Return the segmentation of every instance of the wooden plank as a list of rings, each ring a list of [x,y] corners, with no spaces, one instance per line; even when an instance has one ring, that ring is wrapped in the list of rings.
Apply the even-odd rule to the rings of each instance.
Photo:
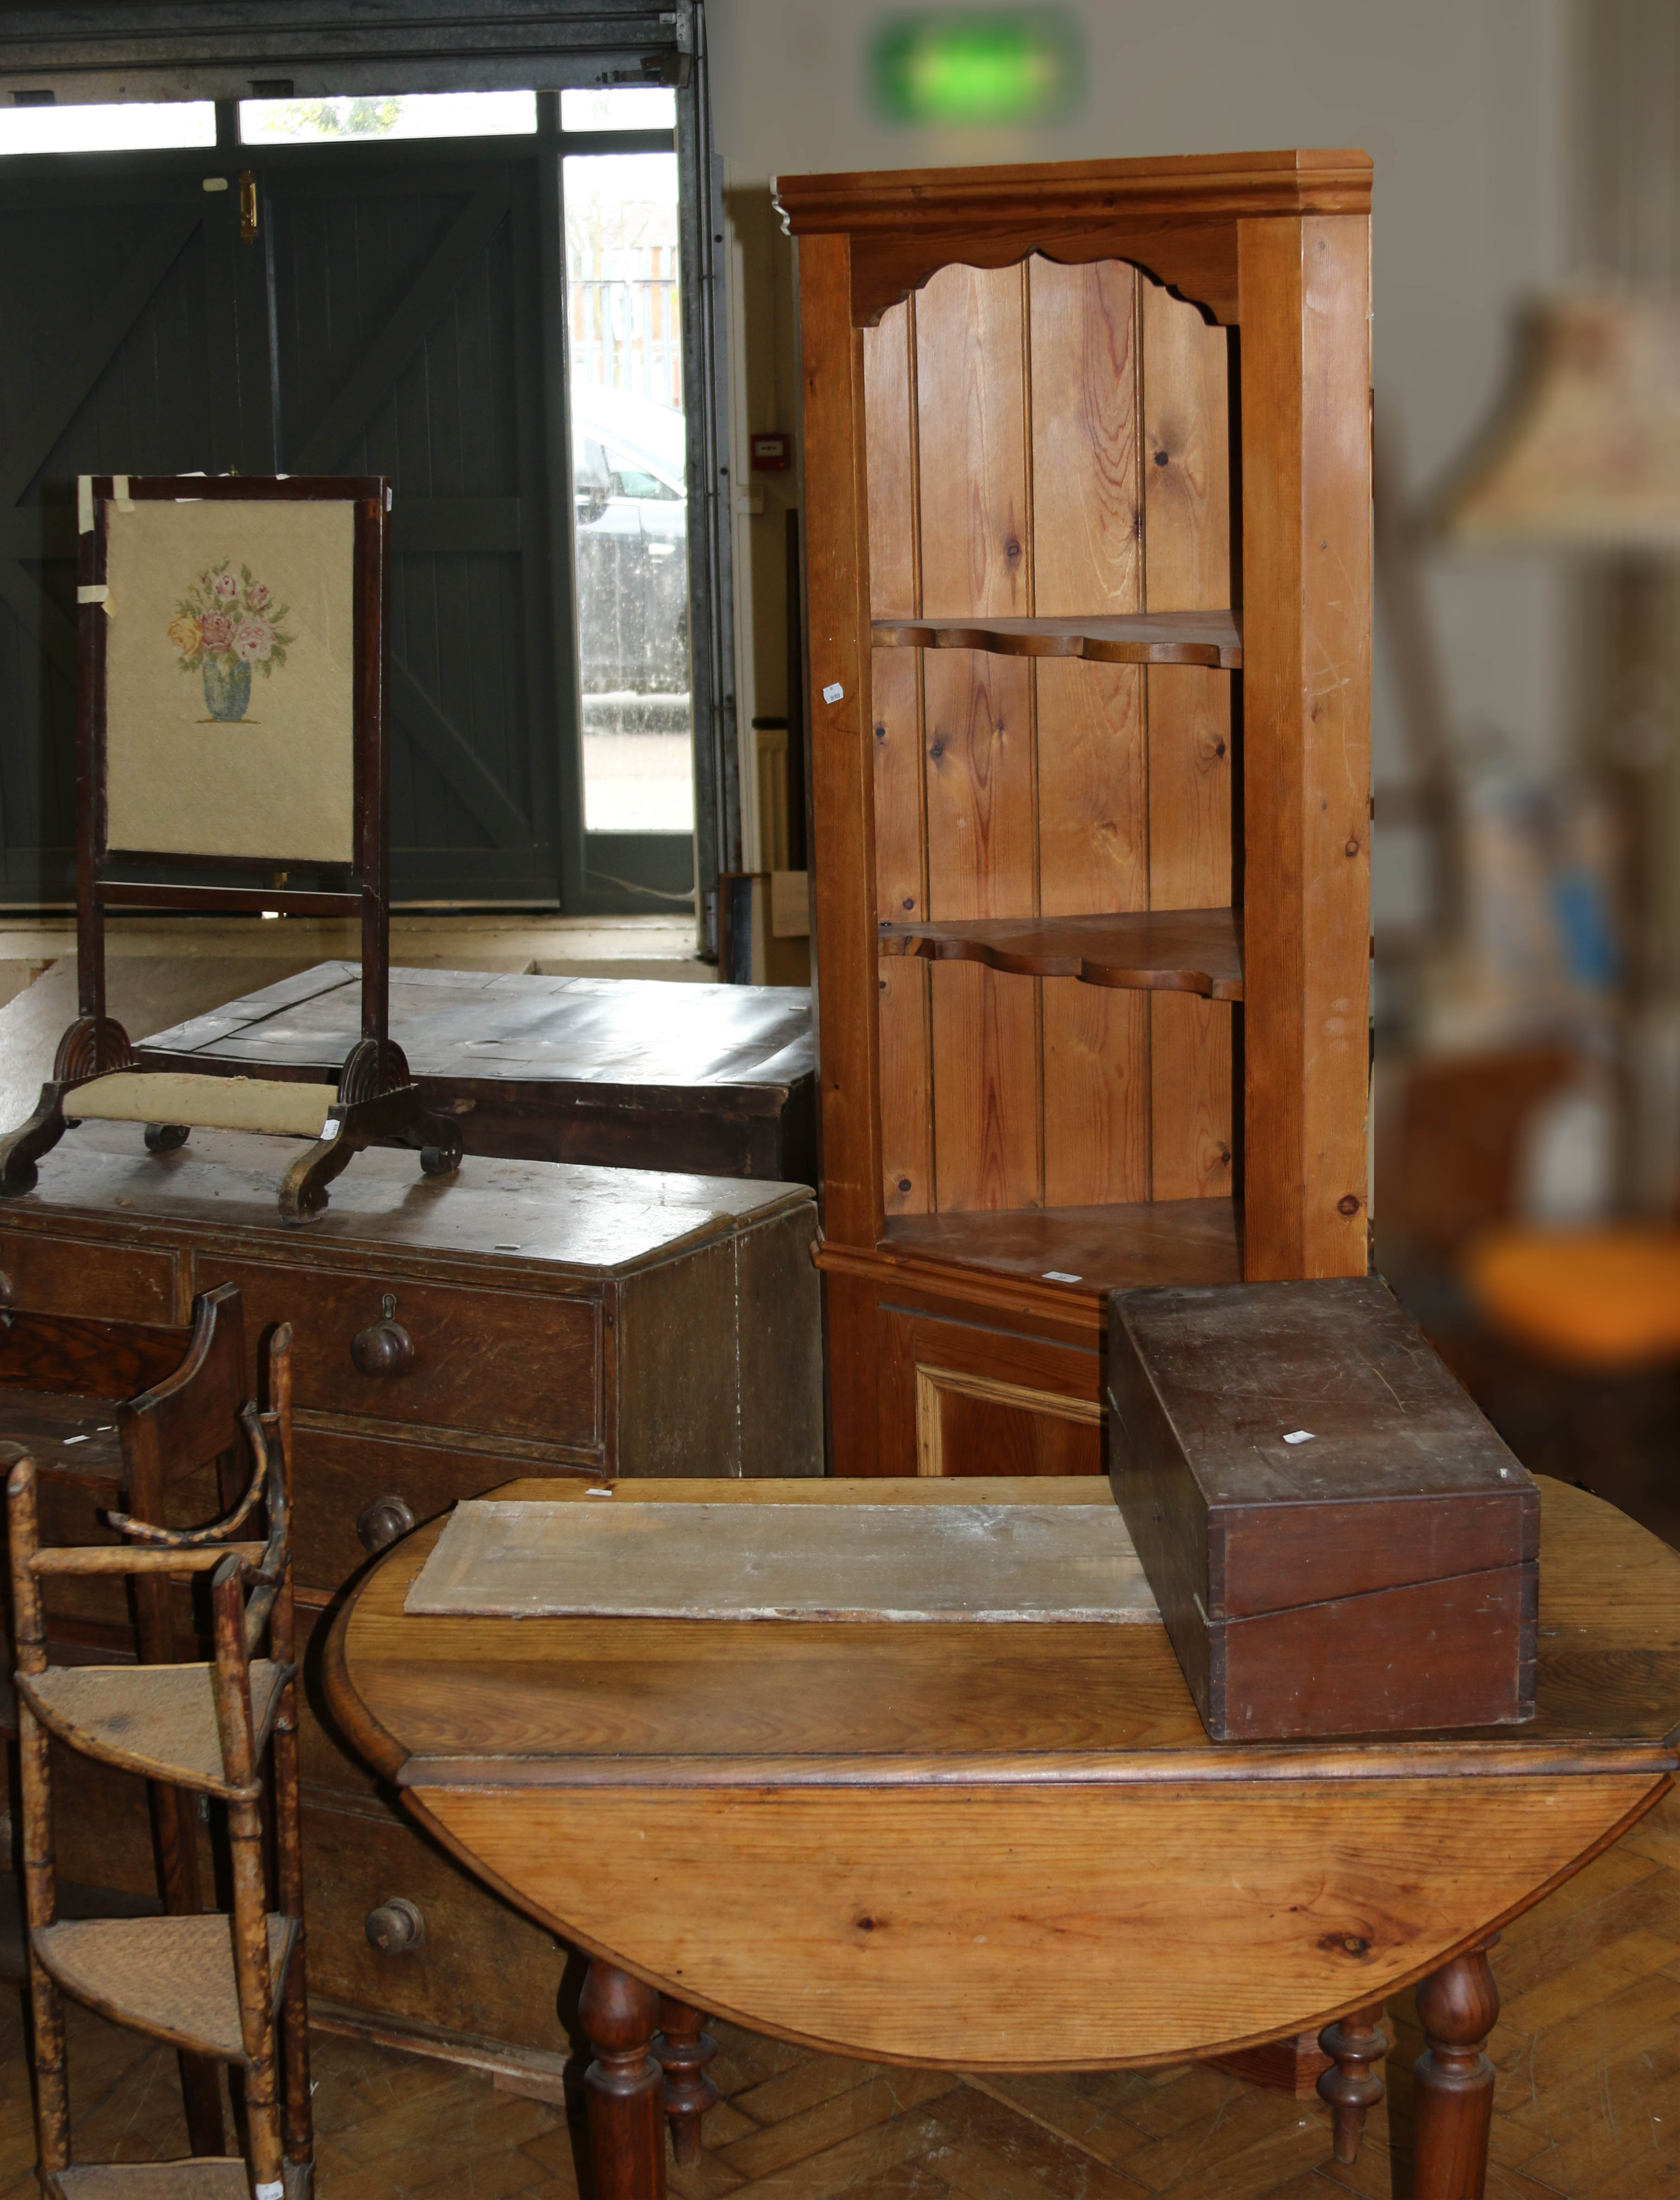
[[[915,322],[923,611],[932,615],[1030,614],[1024,279],[1019,269],[986,273],[957,265],[942,271],[917,299]],[[1031,671],[1025,661],[963,651],[932,652],[923,663],[929,917],[1031,916],[1037,910]],[[1031,982],[962,968],[934,973],[931,986],[936,1203],[942,1211],[1035,1206],[1042,1199],[1037,987]]]
[[[1136,626],[1144,606],[1139,483],[1138,275],[1113,261],[1067,268],[1038,259],[1029,263],[1034,602],[1039,616],[1059,620],[1100,610],[1117,629]],[[1148,909],[1147,776],[1141,672],[1132,667],[1042,659],[1035,665],[1041,908],[1047,916]],[[1143,1199],[1150,1192],[1149,1005],[1135,998],[1095,999],[1074,985],[1042,987],[1045,1202],[1052,1206]]]
[[[833,1243],[869,1248],[879,1238],[882,1220],[882,1174],[879,1119],[878,976],[873,902],[875,865],[872,764],[865,753],[873,724],[868,635],[869,596],[863,343],[851,323],[849,248],[844,237],[813,237],[799,248],[807,554],[814,911],[822,961],[821,1077],[825,1232]],[[873,1395],[861,1453],[867,1457],[874,1448]]]
[[[873,629],[875,642],[881,647],[986,648],[1002,654],[1129,664],[1189,665],[1239,669],[1242,659],[1241,630],[1235,615],[1227,610],[1191,612],[1161,611],[1103,617],[1087,612],[1068,617],[918,618],[876,617]],[[1076,533],[1062,542],[1062,553],[1080,544]],[[1035,379],[1033,398],[1035,418],[1040,401]],[[1065,485],[1052,469],[1051,489]]]
[[[1367,1265],[1366,1120],[1367,1106],[1370,561],[1368,224],[1348,219],[1242,222],[1244,420],[1244,781],[1246,1154],[1244,1273],[1252,1278],[1363,1274]]]
[[[844,1507],[689,1505],[682,1507],[468,1501],[458,1506],[404,1602],[408,1615],[527,1618],[637,1617],[674,1619],[1011,1623],[1155,1624],[1158,1617],[1117,1508],[1009,1502],[922,1507],[861,1503]]]
[[[512,851],[529,848],[531,829],[507,794],[440,706],[426,693],[404,664],[393,657],[388,665],[390,710],[395,723],[442,775],[498,848]]]
[[[1240,1000],[1244,988],[1235,913],[1225,910],[974,921],[922,925],[881,925],[880,938],[884,962],[911,956],[937,962],[969,961],[1018,974],[1071,978],[1088,986],[1140,991],[1180,992],[1226,1001]]]
[[[360,358],[354,370],[290,462],[292,472],[331,472],[400,374],[508,214],[511,202],[506,184],[492,184],[475,193],[405,292],[382,320],[378,341]]]
[[[864,333],[870,594],[875,616],[914,612],[918,600],[912,307],[907,301]],[[913,652],[876,650],[871,663],[876,910],[880,918],[913,922],[927,907],[920,661]],[[880,1097],[883,1202],[887,1213],[926,1213],[934,1198],[931,1041],[927,975],[920,971],[883,971],[879,974]]]
[[[1231,602],[1226,335],[1162,290],[1146,283],[1142,294],[1145,590],[1151,610],[1185,610]],[[1230,675],[1176,666],[1148,673],[1150,906],[1179,909],[1225,905],[1232,900],[1232,724]],[[1229,1196],[1233,1183],[1230,1012],[1210,1014],[1199,1003],[1177,999],[1151,1003],[1152,1194],[1158,1198]]]
[[[957,653],[930,658],[924,669],[928,718],[930,913],[940,919],[1027,915],[1033,911],[1034,854],[1028,670],[1014,660]],[[1032,1207],[1042,1202],[1037,982],[966,964],[935,968],[930,977],[936,1204],[940,1211]]]

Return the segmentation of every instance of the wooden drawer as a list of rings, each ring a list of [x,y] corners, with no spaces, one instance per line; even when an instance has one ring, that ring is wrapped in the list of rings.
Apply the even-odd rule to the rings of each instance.
[[[44,1236],[34,1232],[0,1228],[0,1302],[44,1314],[171,1325],[179,1319],[175,1308],[176,1256],[169,1252],[116,1247],[90,1241]]]
[[[563,2054],[568,2051],[556,2006],[566,1953],[553,1935],[481,1888],[415,1827],[377,1806],[337,1809],[312,1798],[303,1811],[307,1970],[311,1995],[366,2011]],[[365,1922],[370,1912],[395,1895],[413,1903],[424,1922],[424,1942],[410,1952],[385,1954],[369,1943]]]
[[[418,1524],[447,1510],[460,1498],[476,1496],[529,1471],[489,1453],[350,1436],[307,1426],[295,1430],[293,1545],[295,1580],[301,1589],[330,1591],[337,1589],[369,1557],[357,1536],[356,1521],[366,1508],[387,1496],[399,1498],[410,1508]]]
[[[295,1405],[301,1409],[362,1416],[591,1450],[601,1444],[600,1308],[596,1300],[423,1284],[375,1274],[351,1275],[230,1261],[209,1252],[196,1257],[196,1290],[230,1281],[242,1290],[248,1343],[252,1351],[268,1325],[288,1319],[294,1330]],[[365,1376],[352,1360],[353,1338],[387,1319],[395,1319],[413,1343],[413,1364],[401,1373]]]

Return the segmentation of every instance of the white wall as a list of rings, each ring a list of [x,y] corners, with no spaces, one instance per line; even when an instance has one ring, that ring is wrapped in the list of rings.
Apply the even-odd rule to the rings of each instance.
[[[1361,146],[1374,156],[1375,377],[1379,410],[1401,432],[1411,489],[1434,480],[1484,418],[1503,382],[1512,307],[1567,272],[1572,0],[1072,0],[1087,33],[1090,80],[1077,116],[1055,131],[932,132],[885,125],[867,107],[863,68],[869,35],[885,11],[865,0],[706,0],[716,132],[737,205],[779,173],[1125,156],[1302,146]],[[1432,559],[1431,597],[1438,621],[1450,714],[1472,735],[1496,728],[1538,758],[1569,752],[1577,713],[1566,580],[1542,565],[1454,553]],[[1378,782],[1405,776],[1404,750],[1379,634],[1375,705]],[[780,533],[741,542],[742,557],[781,556]],[[1383,875],[1379,838],[1378,911],[1401,890]],[[745,341],[758,342],[751,309]]]

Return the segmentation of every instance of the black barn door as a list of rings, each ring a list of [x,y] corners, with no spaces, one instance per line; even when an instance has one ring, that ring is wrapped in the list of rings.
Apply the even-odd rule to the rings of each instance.
[[[378,147],[239,148],[228,120],[219,149],[9,161],[0,178],[0,901],[65,903],[73,896],[75,477],[96,471],[383,472],[393,482],[395,570],[390,632],[393,890],[401,901],[553,904],[561,896],[560,816],[577,809],[570,570],[553,550],[556,400],[547,393],[542,332],[545,258],[535,139]],[[241,171],[255,179],[255,234],[242,220]]]

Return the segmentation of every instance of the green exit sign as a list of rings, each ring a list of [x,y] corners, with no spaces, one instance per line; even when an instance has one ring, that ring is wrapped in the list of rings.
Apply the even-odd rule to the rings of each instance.
[[[1031,8],[1024,9],[945,9],[891,17],[878,29],[870,49],[870,82],[875,106],[889,120],[916,123],[1031,125],[1060,120],[1071,112],[1083,87],[1083,41],[1078,24],[1060,8]]]

